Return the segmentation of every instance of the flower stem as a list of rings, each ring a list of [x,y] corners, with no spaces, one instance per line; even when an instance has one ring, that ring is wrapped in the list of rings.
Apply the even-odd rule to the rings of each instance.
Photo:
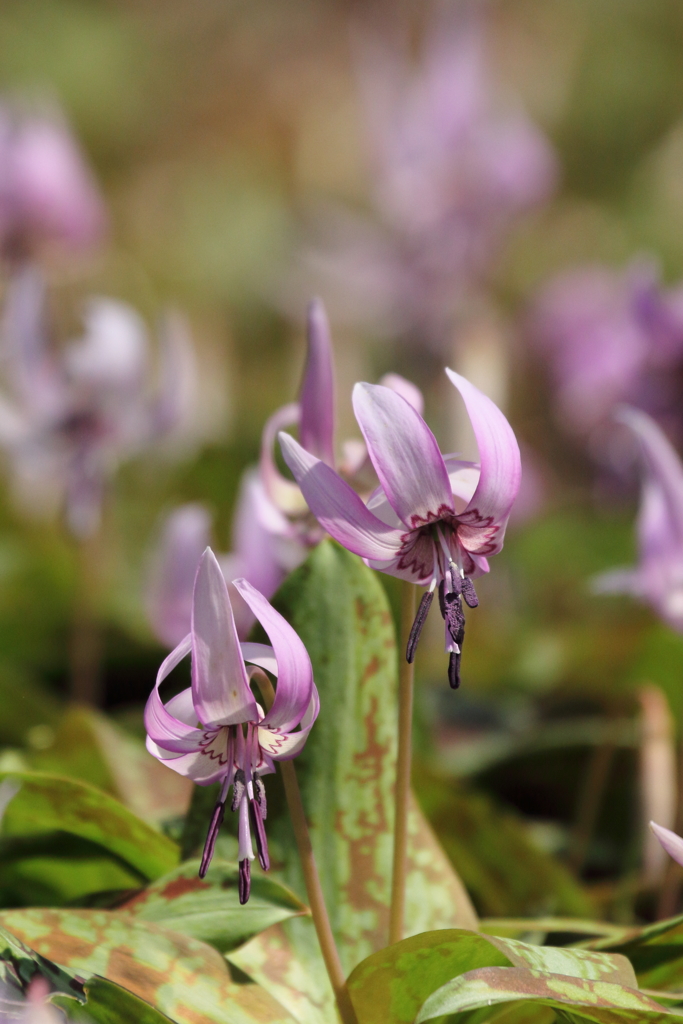
[[[347,990],[345,977],[332,931],[317,867],[295,768],[293,761],[281,761],[280,765],[290,817],[292,821],[307,892],[307,896],[321,951],[343,1024],[357,1024],[357,1018]],[[252,669],[251,675],[261,691],[267,711],[272,705],[275,695],[272,683],[261,669]]]
[[[415,584],[403,581],[401,595],[401,628],[399,658],[399,691],[398,748],[396,773],[393,860],[389,933],[389,942],[394,943],[403,939],[405,910],[408,844],[408,824],[411,772],[414,665],[406,660],[406,649],[415,615]]]

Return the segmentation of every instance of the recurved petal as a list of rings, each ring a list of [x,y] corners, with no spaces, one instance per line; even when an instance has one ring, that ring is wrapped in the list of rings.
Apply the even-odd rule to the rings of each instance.
[[[202,736],[201,730],[178,719],[167,710],[159,694],[159,687],[170,673],[191,650],[191,637],[189,633],[184,639],[165,659],[159,669],[155,685],[145,707],[144,722],[149,739],[168,752],[183,753],[197,749]]]
[[[209,512],[199,503],[188,503],[175,510],[167,517],[153,556],[149,582],[146,597],[146,607],[149,620],[157,636],[170,647],[180,642],[190,630],[194,581],[199,561],[210,539],[211,519]]]
[[[311,729],[317,718],[320,708],[319,696],[317,689],[313,684],[310,702],[301,723],[301,728],[294,732],[281,732],[264,726],[265,718],[259,727],[259,743],[262,751],[273,760],[289,760],[298,755],[304,747]]]
[[[683,865],[683,839],[672,831],[651,821],[649,826],[667,853],[678,863]]]
[[[261,723],[262,727],[272,727],[286,732],[296,727],[301,721],[310,702],[313,683],[312,667],[309,656],[303,643],[294,629],[246,579],[237,579],[232,582],[268,634],[277,662],[277,685],[274,703]]]
[[[200,561],[195,582],[192,617],[192,687],[194,704],[200,721],[204,726],[228,725],[258,720],[257,706],[250,689],[237,634],[226,583],[218,563],[211,549],[207,548]]]
[[[300,407],[301,411],[299,435],[302,446],[330,466],[334,466],[335,398],[334,366],[329,324],[323,303],[320,299],[314,299],[309,305],[307,319],[307,357],[300,395]]]
[[[412,406],[396,392],[383,386],[357,383],[353,391],[354,411],[364,436],[371,460],[390,503],[402,521],[411,529],[418,527],[424,523],[437,520],[453,509],[453,500],[447,471],[435,437],[425,422]]]
[[[282,432],[279,436],[284,458],[296,479],[310,509],[326,531],[348,549],[362,557],[377,559],[392,559],[401,547],[402,532],[386,525],[369,511],[354,490],[329,467],[306,451],[288,434]]]
[[[279,409],[267,420],[262,433],[260,461],[259,466],[261,478],[268,497],[284,514],[295,515],[305,512],[306,506],[298,487],[281,475],[277,467],[274,456],[275,441],[282,429],[300,422],[300,407],[298,403],[291,403]]]
[[[225,778],[228,769],[226,765],[218,760],[213,760],[201,750],[194,751],[183,754],[174,754],[167,751],[156,744],[148,737],[146,742],[147,750],[166,766],[178,773],[191,779],[198,785],[207,785]]]
[[[422,417],[424,410],[424,400],[423,395],[420,389],[410,381],[400,375],[393,373],[386,373],[378,382],[379,385],[386,387],[403,397],[415,410]]]
[[[461,375],[447,368],[448,376],[463,398],[478,444],[480,460],[480,476],[475,490],[464,512],[459,516],[461,524],[458,530],[458,539],[469,552],[487,555],[494,554],[502,548],[506,522],[521,482],[521,458],[518,444],[511,427],[504,415],[492,401]]]

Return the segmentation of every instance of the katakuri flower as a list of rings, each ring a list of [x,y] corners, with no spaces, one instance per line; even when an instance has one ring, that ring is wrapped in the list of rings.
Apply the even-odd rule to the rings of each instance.
[[[671,369],[683,361],[683,292],[682,288],[664,289],[659,282],[656,264],[640,259],[619,271],[600,265],[588,266],[562,273],[543,287],[535,301],[530,320],[531,334],[540,352],[548,359],[557,392],[557,407],[564,425],[579,433],[589,431],[611,414],[616,403],[628,402],[656,413],[674,411],[680,398]]]
[[[614,417],[630,430],[639,447],[642,470],[641,502],[637,525],[639,560],[637,567],[616,570],[600,575],[594,580],[593,587],[599,593],[628,593],[648,603],[659,616],[677,631],[683,632],[683,463],[661,429],[649,415],[633,407],[622,407]]]
[[[421,601],[405,654],[410,663],[438,585],[441,612],[446,624],[446,648],[449,655],[449,681],[454,688],[459,685],[460,658],[465,624],[461,598],[472,608],[479,603],[471,579],[489,571],[488,557],[501,551],[507,521],[520,484],[521,470],[519,446],[508,422],[496,405],[463,377],[447,369],[448,376],[463,397],[479,447],[480,464],[441,454],[435,437],[418,412],[401,396],[383,385],[356,384],[353,394],[354,410],[380,483],[366,503],[335,471],[283,432],[279,435],[283,454],[310,508],[323,528],[343,545],[363,558],[370,567],[428,588]]]
[[[377,481],[366,444],[358,439],[342,443],[342,460],[336,460],[336,402],[334,360],[330,329],[322,300],[316,299],[309,304],[307,319],[307,354],[299,401],[280,408],[268,420],[263,430],[260,467],[263,495],[271,504],[270,515],[265,505],[261,506],[260,520],[272,534],[288,542],[288,547],[280,550],[280,558],[291,568],[304,559],[307,548],[322,540],[323,532],[311,515],[304,496],[297,484],[286,478],[279,472],[273,453],[277,435],[283,428],[298,425],[300,443],[303,449],[334,469],[359,492],[368,494],[375,488]],[[400,395],[421,415],[423,407],[423,395],[413,383],[396,374],[386,374],[379,383]]]
[[[164,764],[202,786],[221,782],[220,794],[208,830],[199,875],[204,877],[212,857],[231,785],[233,811],[238,812],[240,903],[246,903],[250,890],[250,864],[254,857],[251,832],[253,828],[260,865],[266,871],[270,866],[265,828],[266,800],[263,776],[275,770],[274,761],[291,759],[301,752],[320,708],[308,653],[295,631],[255,588],[242,578],[232,582],[270,638],[272,646],[239,642],[226,582],[213,552],[208,547],[200,560],[194,586],[191,631],[160,666],[155,687],[144,710],[148,750]],[[161,684],[182,659],[192,653],[191,686],[164,704],[159,692]],[[254,668],[260,668],[278,678],[274,704],[265,714],[252,693],[249,681]]]
[[[0,443],[8,452],[19,494],[29,498],[32,505],[62,502],[69,528],[78,538],[90,535],[97,529],[105,486],[122,460],[137,454],[174,431],[189,414],[193,395],[194,357],[184,324],[177,316],[168,318],[161,329],[157,386],[150,388],[149,341],[145,324],[137,312],[125,303],[101,297],[90,299],[84,311],[84,336],[59,350],[49,344],[49,331],[45,318],[45,284],[37,271],[27,268],[13,278],[8,290],[3,327],[4,376],[9,394],[0,395]]]
[[[683,865],[683,839],[672,831],[651,821],[650,828],[665,850],[678,864]]]
[[[94,178],[74,137],[60,112],[22,112],[16,104],[0,103],[0,252],[13,264],[31,257],[44,243],[55,243],[73,250],[82,249],[100,241],[106,228],[107,216],[103,200]]]

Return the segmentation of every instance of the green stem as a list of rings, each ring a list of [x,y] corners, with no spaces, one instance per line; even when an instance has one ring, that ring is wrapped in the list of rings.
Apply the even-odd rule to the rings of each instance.
[[[399,659],[399,687],[398,748],[396,773],[393,863],[389,933],[389,942],[394,943],[403,939],[405,911],[408,852],[408,823],[411,775],[414,666],[406,661],[405,653],[410,632],[415,616],[415,585],[403,581],[401,595],[401,629]]]
[[[357,1018],[346,985],[346,981],[328,915],[297,778],[293,761],[282,761],[280,767],[290,816],[293,826],[306,887],[308,901],[322,954],[343,1024],[357,1024]],[[267,710],[271,707],[276,693],[269,679],[261,669],[251,669],[251,676],[260,689]]]

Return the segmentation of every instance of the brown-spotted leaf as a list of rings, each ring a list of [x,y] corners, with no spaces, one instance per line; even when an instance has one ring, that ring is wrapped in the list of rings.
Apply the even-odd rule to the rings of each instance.
[[[114,911],[43,909],[32,908],[0,913],[0,925],[38,953],[85,976],[96,974],[125,988],[180,1024],[291,1024],[291,1018],[272,996],[254,983],[241,984],[234,982],[224,958],[213,948],[193,938],[155,924],[138,920],[130,913]]]
[[[667,1024],[681,1017],[672,1011],[668,1011],[642,993],[622,985],[521,968],[487,967],[468,972],[451,980],[429,996],[415,1018],[416,1024],[446,1015],[465,1014],[475,1010],[523,1001],[552,1008],[576,1021],[590,1021],[599,1024]]]
[[[138,919],[157,923],[208,943],[221,952],[227,952],[274,924],[309,912],[308,908],[284,885],[268,875],[253,873],[250,898],[245,906],[239,904],[238,867],[214,857],[204,879],[198,877],[200,860],[187,861],[136,895],[119,909],[130,910]]]
[[[589,944],[591,949],[624,954],[633,965],[641,987],[656,989],[683,989],[683,914],[674,918],[660,921],[654,924],[639,928],[632,928],[620,936],[595,939]]]

